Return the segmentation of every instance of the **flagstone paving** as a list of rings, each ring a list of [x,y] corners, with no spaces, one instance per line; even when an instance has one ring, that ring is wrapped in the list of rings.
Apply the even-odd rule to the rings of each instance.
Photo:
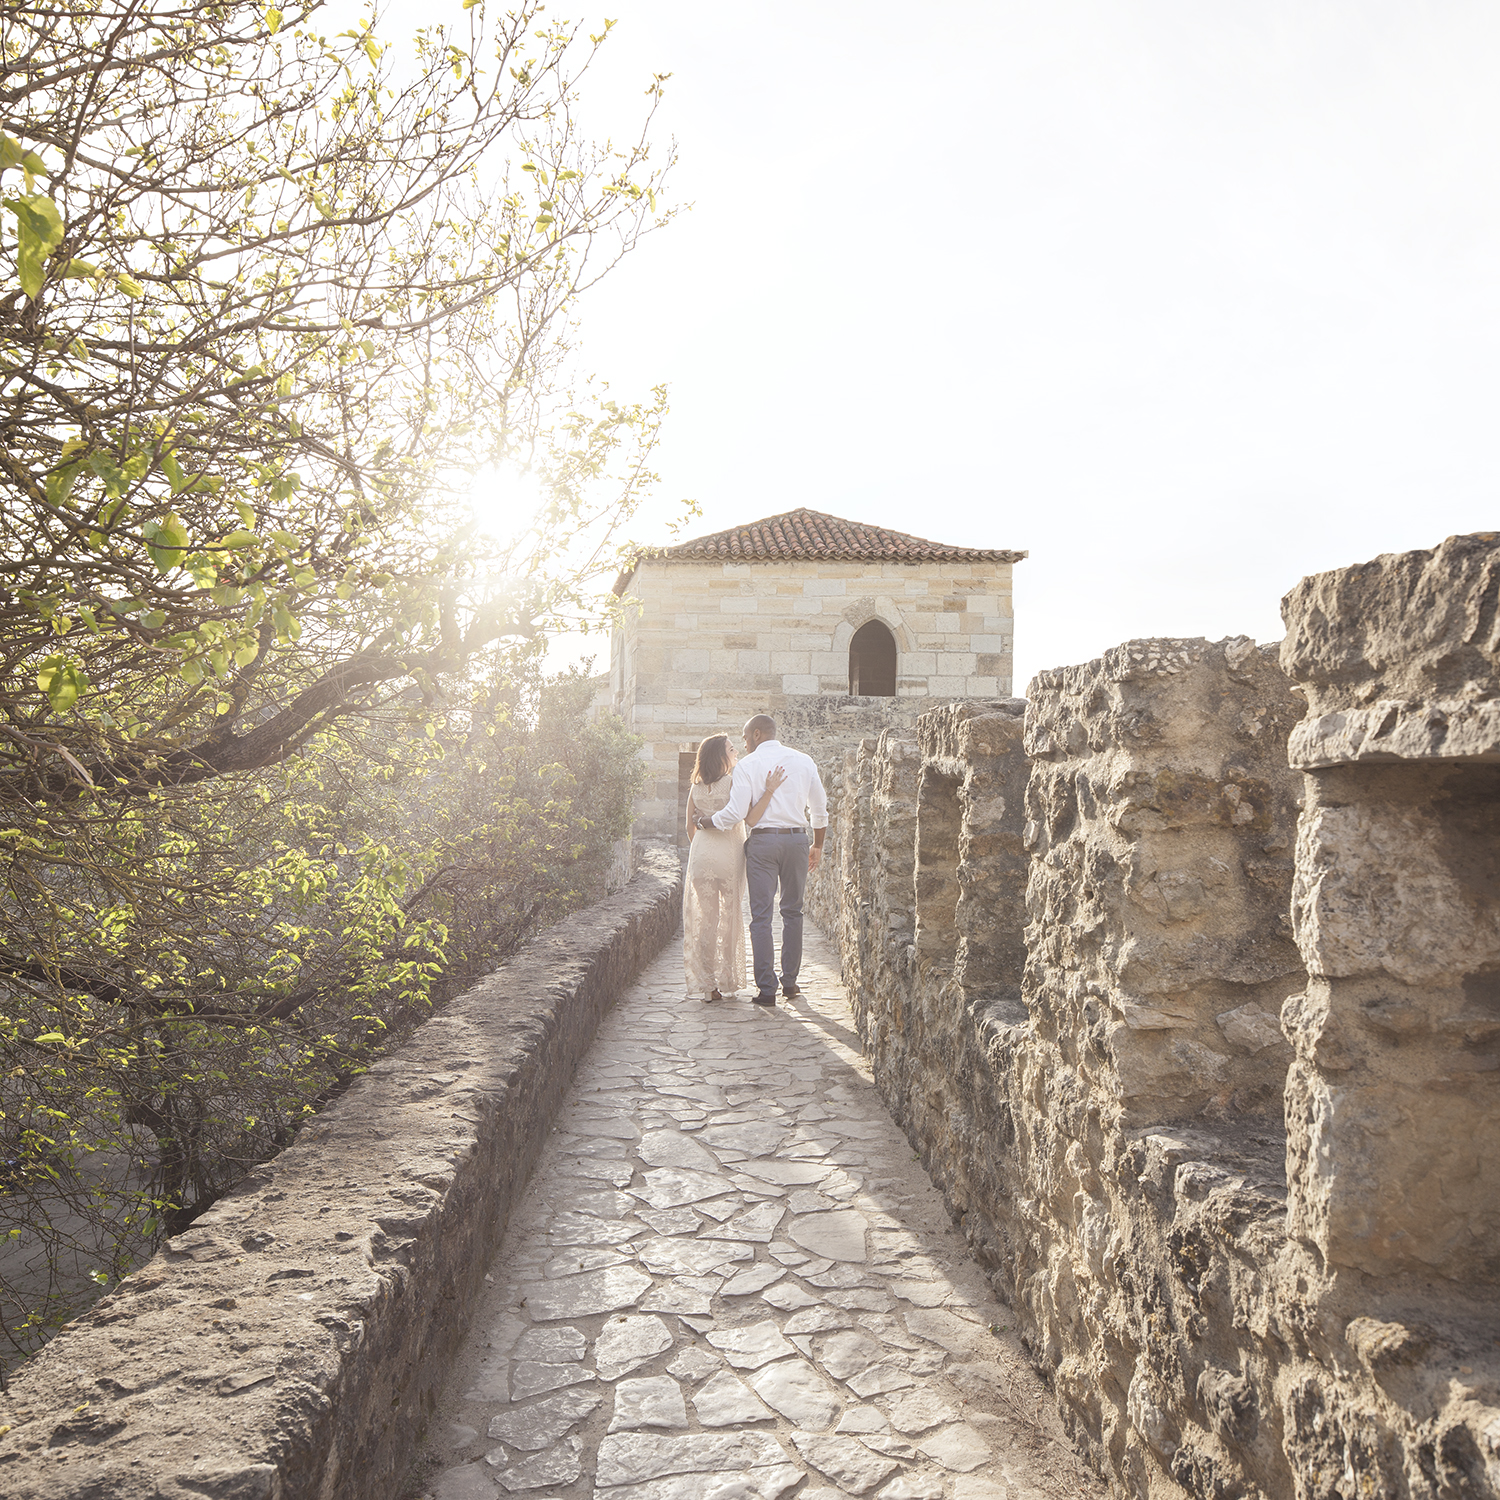
[[[768,1011],[736,998],[712,1005],[683,998],[680,946],[670,947],[616,1004],[579,1072],[488,1281],[491,1286],[429,1434],[421,1477],[409,1492],[438,1500],[768,1500],[874,1496],[878,1500],[1006,1500],[1101,1494],[1078,1466],[999,1306],[869,1079],[828,942],[809,929],[800,999]]]

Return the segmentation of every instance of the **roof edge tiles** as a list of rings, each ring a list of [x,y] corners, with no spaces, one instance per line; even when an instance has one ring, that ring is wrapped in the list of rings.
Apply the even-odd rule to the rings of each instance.
[[[1013,563],[1028,557],[1027,551],[953,546],[801,507],[659,550],[642,550],[620,574],[612,592],[622,596],[640,562],[676,562],[709,561],[755,563],[826,561],[915,564],[929,562],[968,562]]]

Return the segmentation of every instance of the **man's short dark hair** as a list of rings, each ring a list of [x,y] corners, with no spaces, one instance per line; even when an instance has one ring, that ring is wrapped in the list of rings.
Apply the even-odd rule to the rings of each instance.
[[[769,715],[759,714],[752,717],[745,725],[744,731],[746,738],[753,737],[761,741],[778,739],[778,732],[776,723]]]

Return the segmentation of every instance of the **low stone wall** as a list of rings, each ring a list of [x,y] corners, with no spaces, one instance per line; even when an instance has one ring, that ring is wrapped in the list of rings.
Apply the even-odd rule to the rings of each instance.
[[[652,855],[624,891],[544,932],[510,963],[451,1002],[303,1131],[295,1144],[248,1178],[17,1373],[0,1404],[0,1492],[10,1500],[137,1500],[148,1495],[170,1500],[377,1500],[394,1494],[460,1340],[466,1319],[572,1073],[615,997],[671,937],[680,916],[681,876],[676,854]]]
[[[1014,716],[958,705],[923,716],[915,735],[888,733],[848,757],[841,793],[840,904],[832,925],[879,1085],[1005,1298],[1077,1441],[1122,1496],[1284,1500],[1500,1496],[1500,1301],[1495,1297],[1500,1103],[1500,743],[1485,728],[1500,696],[1495,599],[1500,591],[1500,537],[1477,537],[1305,581],[1284,603],[1289,632],[1282,659],[1246,640],[1132,642],[1089,665],[1043,674],[1032,684],[1021,745]]]

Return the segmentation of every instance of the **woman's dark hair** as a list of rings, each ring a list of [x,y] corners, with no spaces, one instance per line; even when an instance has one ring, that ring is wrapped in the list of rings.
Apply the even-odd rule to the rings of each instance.
[[[727,734],[717,734],[704,739],[698,746],[696,761],[692,774],[692,781],[699,784],[711,785],[723,777],[729,769],[730,742]]]

